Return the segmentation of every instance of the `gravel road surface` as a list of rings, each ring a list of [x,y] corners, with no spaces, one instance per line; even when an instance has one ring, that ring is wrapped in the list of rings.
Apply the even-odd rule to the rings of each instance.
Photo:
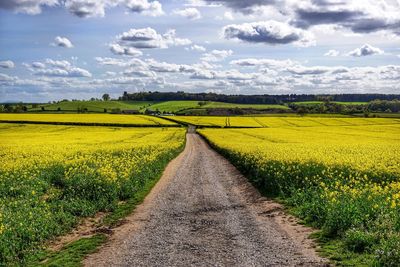
[[[261,196],[229,162],[209,147],[199,135],[188,132],[186,148],[178,157],[169,164],[162,177],[142,204],[138,206],[134,213],[128,217],[123,225],[115,229],[108,242],[96,253],[85,259],[85,266],[327,266],[326,261],[318,257],[315,251],[313,242],[307,238],[311,230],[296,223],[294,218],[284,213],[280,205]]]

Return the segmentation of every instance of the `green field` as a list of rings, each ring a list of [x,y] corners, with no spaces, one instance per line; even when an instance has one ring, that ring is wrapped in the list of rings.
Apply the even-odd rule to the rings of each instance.
[[[153,104],[153,102],[141,101],[66,101],[53,104],[48,104],[40,105],[36,108],[29,109],[29,111],[41,111],[42,105],[46,111],[56,111],[59,109],[62,111],[76,112],[78,109],[82,110],[86,108],[88,112],[104,112],[104,108],[110,113],[113,109],[128,110],[139,110],[144,108],[149,105]]]
[[[197,101],[165,101],[167,102],[162,102],[154,104],[147,108],[153,111],[168,112],[177,112],[181,110],[190,109],[199,107],[198,103],[200,103]]]
[[[369,103],[367,102],[346,102],[332,101],[329,103],[333,103],[343,105],[366,105]],[[293,104],[306,105],[310,105],[321,104],[325,103],[322,101],[305,101],[301,102],[293,102]]]
[[[287,106],[282,105],[278,105],[264,104],[266,105],[258,104],[242,104],[219,102],[207,102],[203,105],[199,105],[200,101],[168,101],[159,103],[150,106],[149,109],[155,111],[157,110],[161,112],[170,112],[175,113],[183,110],[194,109],[215,109],[219,108],[230,109],[236,108],[245,109],[275,109],[290,110]]]

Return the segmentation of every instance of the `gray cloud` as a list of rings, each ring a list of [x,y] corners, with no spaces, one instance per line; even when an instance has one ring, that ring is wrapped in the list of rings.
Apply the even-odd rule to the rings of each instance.
[[[124,6],[132,12],[152,16],[158,16],[164,14],[162,9],[162,5],[157,1],[139,0],[123,0],[119,1],[111,0],[66,0],[65,7],[73,14],[79,17],[104,17],[106,8],[114,7],[118,5]]]
[[[96,17],[104,17],[106,9],[119,5],[125,7],[132,12],[152,16],[159,16],[164,14],[161,3],[157,1],[139,0],[2,0],[0,3],[0,9],[12,10],[19,13],[24,13],[32,15],[40,14],[42,11],[42,7],[47,6],[56,6],[58,5],[63,6],[71,13],[81,18]]]
[[[42,10],[42,6],[54,6],[58,4],[58,0],[27,0],[23,1],[19,0],[1,0],[0,3],[0,9],[12,10],[13,11],[20,13],[24,13],[32,15],[40,14]]]
[[[308,28],[315,25],[328,24],[338,25],[338,26],[349,29],[356,33],[369,33],[384,30],[389,31],[400,36],[400,12],[399,7],[388,3],[388,1],[363,1],[351,0],[347,1],[327,0],[309,0],[295,5],[292,8],[295,16],[291,23],[302,28]]]
[[[253,12],[253,8],[259,6],[275,5],[279,5],[280,3],[285,2],[282,0],[205,0],[206,3],[213,4],[222,4],[233,9],[233,10],[247,14]]]
[[[313,45],[315,41],[314,40],[312,34],[284,23],[270,20],[271,21],[264,21],[251,23],[237,24],[228,25],[223,28],[224,37],[227,39],[236,39],[247,42],[252,43],[261,43],[273,45],[284,44],[288,44],[293,43],[298,45],[305,46]]]

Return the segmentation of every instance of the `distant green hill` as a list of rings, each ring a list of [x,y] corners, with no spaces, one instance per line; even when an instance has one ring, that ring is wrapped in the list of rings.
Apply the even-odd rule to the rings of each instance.
[[[344,105],[366,105],[370,102],[345,102],[333,101],[330,103],[334,103]],[[302,102],[292,102],[295,104],[304,105],[308,105],[321,104],[325,102],[320,101],[304,101]]]
[[[46,111],[56,111],[59,109],[65,112],[77,112],[78,109],[82,110],[87,109],[88,112],[106,112],[110,112],[114,109],[125,110],[141,110],[154,103],[153,102],[141,101],[64,101],[54,104],[48,104],[40,105],[36,108],[29,109],[29,111],[41,111],[42,105]]]
[[[170,112],[175,113],[183,110],[194,109],[214,109],[219,108],[232,109],[236,108],[245,109],[243,108],[250,109],[257,109],[261,110],[266,109],[277,109],[288,110],[289,108],[283,105],[261,104],[241,104],[218,102],[210,102],[188,101],[167,101],[152,105],[148,108],[154,111],[159,110],[157,111],[164,112]]]

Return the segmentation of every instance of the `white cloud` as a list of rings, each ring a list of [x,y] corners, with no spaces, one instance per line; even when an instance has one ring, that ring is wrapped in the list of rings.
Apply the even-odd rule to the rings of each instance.
[[[169,29],[163,36],[163,38],[167,46],[167,47],[172,46],[183,46],[192,44],[191,40],[190,40],[186,38],[178,38],[176,35],[176,30],[174,29]]]
[[[184,17],[191,20],[196,20],[201,18],[202,17],[201,14],[199,10],[195,8],[184,8],[186,9],[182,9],[174,10],[173,13],[174,14]]]
[[[47,76],[52,77],[72,77],[70,78],[79,77],[90,77],[92,76],[90,72],[84,69],[74,67],[67,70],[63,69],[41,69],[36,72],[35,71],[35,75]]]
[[[330,50],[324,54],[324,56],[335,57],[339,56],[340,52],[336,50],[332,49],[333,50]]]
[[[300,65],[295,65],[297,66],[287,68],[287,71],[293,74],[298,75],[318,75],[328,73],[336,74],[349,72],[349,69],[345,67],[339,66],[332,67],[322,66],[317,66],[307,67]]]
[[[209,53],[205,53],[201,58],[201,60],[209,62],[216,62],[221,61],[230,56],[234,53],[233,52],[232,50],[213,50]]]
[[[44,64],[40,62],[34,62],[30,65],[34,68],[42,69],[45,68],[45,64]]]
[[[117,39],[121,42],[128,44],[130,46],[137,48],[166,48],[166,46],[162,36],[156,32],[157,31],[149,27],[146,28],[136,29],[131,29],[127,32],[123,32],[121,35],[117,36]]]
[[[252,67],[259,66],[272,68],[277,69],[285,69],[299,64],[298,62],[290,60],[291,59],[281,60],[270,59],[266,59],[246,58],[248,59],[243,59],[235,60],[231,61],[230,64],[235,65],[246,67]]]
[[[198,45],[193,45],[190,47],[184,49],[194,51],[201,52],[205,52],[206,50],[206,48],[202,46]]]
[[[118,44],[122,47],[132,47],[140,49],[166,48],[173,46],[180,46],[187,45],[191,44],[191,40],[183,38],[177,38],[175,30],[168,30],[165,34],[161,35],[155,30],[149,27],[146,28],[136,29],[132,29],[117,36]]]
[[[7,61],[0,61],[0,66],[1,68],[10,69],[15,67],[15,66],[14,62],[10,60],[5,60]]]
[[[96,0],[66,0],[65,3],[65,7],[73,14],[79,17],[85,18],[88,17],[104,17],[105,13],[105,9],[108,4],[108,1]]]
[[[206,1],[200,0],[186,0],[185,6],[196,7],[219,7],[222,5],[215,3],[207,3]]]
[[[218,20],[234,20],[233,14],[229,11],[225,11],[223,16],[216,16],[215,19]]]
[[[301,46],[308,46],[315,45],[313,33],[302,30],[281,22],[270,20],[268,21],[264,21],[249,23],[227,25],[223,29],[223,34],[226,39],[236,39],[250,43],[260,43],[272,45],[287,44],[293,43],[293,44]]]
[[[0,73],[0,84],[4,84],[3,85],[16,80],[15,77],[10,76],[6,74]]]
[[[354,50],[349,52],[348,54],[349,56],[358,57],[373,55],[377,55],[384,54],[384,51],[379,48],[375,47],[372,46],[368,44],[364,44],[363,46]]]
[[[56,46],[67,48],[72,48],[73,46],[72,42],[67,38],[65,37],[57,36],[56,38],[55,36],[54,43],[51,43],[51,45]]]
[[[25,64],[28,68],[33,74],[38,76],[57,77],[75,78],[82,77],[86,77],[88,78],[93,76],[89,71],[72,65],[69,61],[65,60],[57,60],[47,59],[43,62],[34,62],[31,64]]]
[[[151,59],[147,60],[146,59],[146,63],[148,64],[148,69],[152,71],[158,72],[162,72],[166,73],[168,72],[172,73],[176,73],[180,71],[180,65],[163,62],[159,62],[155,60]]]
[[[234,18],[232,13],[228,11],[226,11],[225,13],[224,11],[224,16],[223,17],[228,20],[233,20]]]
[[[149,77],[156,77],[157,75],[152,71],[143,70],[139,70],[136,68],[131,68],[127,69],[123,72],[124,76],[135,77],[144,77],[142,78]]]
[[[101,65],[106,66],[117,66],[124,67],[129,66],[129,62],[123,59],[112,58],[106,57],[95,57],[96,62]]]
[[[114,54],[118,55],[135,56],[141,56],[143,53],[139,50],[132,47],[120,46],[122,45],[116,44],[111,44],[110,47],[111,52]]]
[[[161,3],[157,1],[140,0],[125,0],[125,5],[131,12],[140,13],[151,16],[160,16],[164,14]]]
[[[46,59],[45,62],[46,65],[50,65],[50,66],[63,69],[67,69],[71,67],[72,65],[69,61],[65,60],[58,60]]]

